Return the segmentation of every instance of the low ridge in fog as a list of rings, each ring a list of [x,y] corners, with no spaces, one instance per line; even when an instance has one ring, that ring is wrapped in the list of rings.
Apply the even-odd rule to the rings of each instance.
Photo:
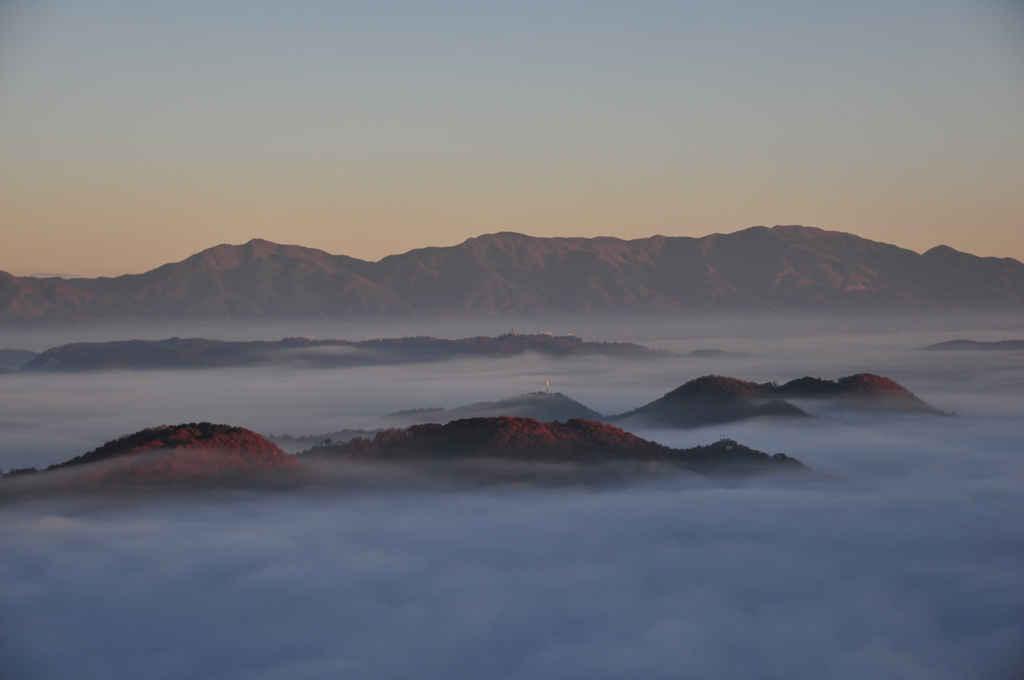
[[[987,342],[962,339],[958,339],[929,345],[919,349],[925,351],[1024,351],[1024,340],[1008,340]]]
[[[549,333],[523,334],[512,332],[495,337],[481,336],[453,340],[424,336],[353,341],[331,339],[287,338],[276,342],[258,341],[226,341],[201,338],[115,341],[98,343],[73,343],[52,348],[32,357],[19,369],[25,373],[66,371],[218,368],[276,363],[287,363],[318,368],[423,362],[466,357],[507,357],[529,352],[555,357],[602,355],[627,358],[669,357],[667,352],[653,350],[630,342],[587,342],[576,336],[555,336]]]

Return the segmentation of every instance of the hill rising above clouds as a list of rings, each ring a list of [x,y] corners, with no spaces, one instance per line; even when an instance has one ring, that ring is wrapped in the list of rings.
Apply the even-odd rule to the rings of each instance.
[[[787,400],[826,401],[839,408],[945,415],[949,415],[929,405],[897,382],[888,378],[867,373],[861,373],[832,380],[810,377],[795,379],[782,384],[749,382],[726,376],[708,375],[690,381],[652,402],[626,413],[606,419],[615,422],[632,423],[666,427],[694,427],[764,416],[799,417],[810,415]]]
[[[541,463],[594,463],[614,461],[665,462],[702,472],[724,472],[738,469],[805,468],[798,461],[781,453],[770,455],[724,439],[710,445],[683,449],[674,449],[641,438],[614,426],[583,419],[543,423],[531,418],[499,417],[452,420],[446,424],[425,424],[379,432],[371,440],[358,437],[343,443],[312,448],[297,457],[301,460],[341,460],[377,462],[396,462],[420,460],[448,460],[497,459]]]
[[[775,226],[695,238],[658,236],[627,241],[615,238],[537,238],[515,233],[487,234],[454,246],[423,248],[371,262],[308,248],[255,239],[243,245],[221,245],[144,273],[97,279],[29,278],[0,274],[0,322],[69,322],[124,319],[307,319],[368,317],[412,314],[443,315],[533,312],[575,314],[616,311],[676,312],[725,311],[1003,310],[1024,310],[1024,264],[1011,258],[978,257],[941,245],[922,254],[845,233],[798,226]]]
[[[108,442],[94,450],[62,463],[49,466],[46,471],[86,468],[87,472],[77,483],[93,488],[127,485],[187,485],[238,486],[263,485],[270,481],[296,481],[303,468],[295,459],[258,434],[244,428],[201,422],[144,429]]]
[[[371,440],[358,437],[343,443],[323,442],[294,457],[283,452],[278,446],[248,429],[206,422],[149,428],[112,440],[90,452],[39,471],[34,468],[15,469],[0,475],[0,502],[55,492],[105,492],[119,489],[217,487],[293,487],[304,484],[330,483],[333,476],[323,465],[336,463],[335,474],[351,463],[450,463],[464,461],[502,461],[532,463],[665,463],[702,473],[762,472],[776,469],[807,470],[801,463],[781,453],[770,455],[725,439],[709,445],[677,450],[640,438],[613,426],[576,418],[563,423],[542,423],[533,419],[500,417],[455,420],[445,425],[429,424],[378,432]]]

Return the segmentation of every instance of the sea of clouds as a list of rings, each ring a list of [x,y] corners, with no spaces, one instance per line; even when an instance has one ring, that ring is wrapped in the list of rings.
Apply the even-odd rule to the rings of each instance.
[[[142,499],[64,499],[0,504],[0,677],[7,678],[465,678],[1018,678],[1024,670],[1024,368],[1016,354],[914,352],[915,347],[964,334],[930,330],[775,333],[766,338],[739,326],[724,334],[681,328],[656,328],[636,341],[681,352],[710,346],[753,355],[745,358],[614,361],[599,357],[558,361],[532,356],[496,361],[473,360],[413,366],[313,370],[282,367],[201,371],[0,377],[0,468],[56,463],[140,427],[193,420],[228,422],[268,433],[308,434],[373,424],[376,416],[403,408],[453,406],[541,389],[544,382],[604,413],[628,411],[701,374],[718,373],[758,381],[870,371],[892,377],[956,418],[832,411],[807,404],[819,418],[798,423],[753,421],[685,431],[649,430],[637,433],[673,446],[704,444],[726,435],[761,450],[787,452],[821,474],[813,478],[714,479],[685,475],[610,484],[517,485],[420,488],[406,484],[365,489],[200,493]],[[1021,336],[990,332],[970,335],[978,340]]]

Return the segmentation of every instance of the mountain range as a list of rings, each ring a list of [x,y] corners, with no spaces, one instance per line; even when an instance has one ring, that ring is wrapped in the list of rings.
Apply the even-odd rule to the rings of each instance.
[[[332,319],[420,314],[444,316],[501,313],[581,314],[616,311],[671,312],[715,311],[1024,310],[1024,264],[1011,258],[977,257],[942,245],[920,253],[849,234],[799,226],[757,227],[699,238],[655,236],[631,241],[614,238],[538,238],[510,232],[483,235],[454,246],[417,249],[372,262],[295,245],[280,245],[256,238],[243,245],[220,245],[144,273],[108,278],[20,278],[0,271],[0,323],[196,319]]]

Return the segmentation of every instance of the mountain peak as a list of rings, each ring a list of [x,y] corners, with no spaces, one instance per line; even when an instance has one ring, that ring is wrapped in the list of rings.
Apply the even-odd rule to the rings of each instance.
[[[816,227],[800,225],[776,225],[770,228],[770,231],[777,234],[782,234],[809,237],[817,237],[833,233],[843,233],[841,232],[829,232],[820,228]]]

